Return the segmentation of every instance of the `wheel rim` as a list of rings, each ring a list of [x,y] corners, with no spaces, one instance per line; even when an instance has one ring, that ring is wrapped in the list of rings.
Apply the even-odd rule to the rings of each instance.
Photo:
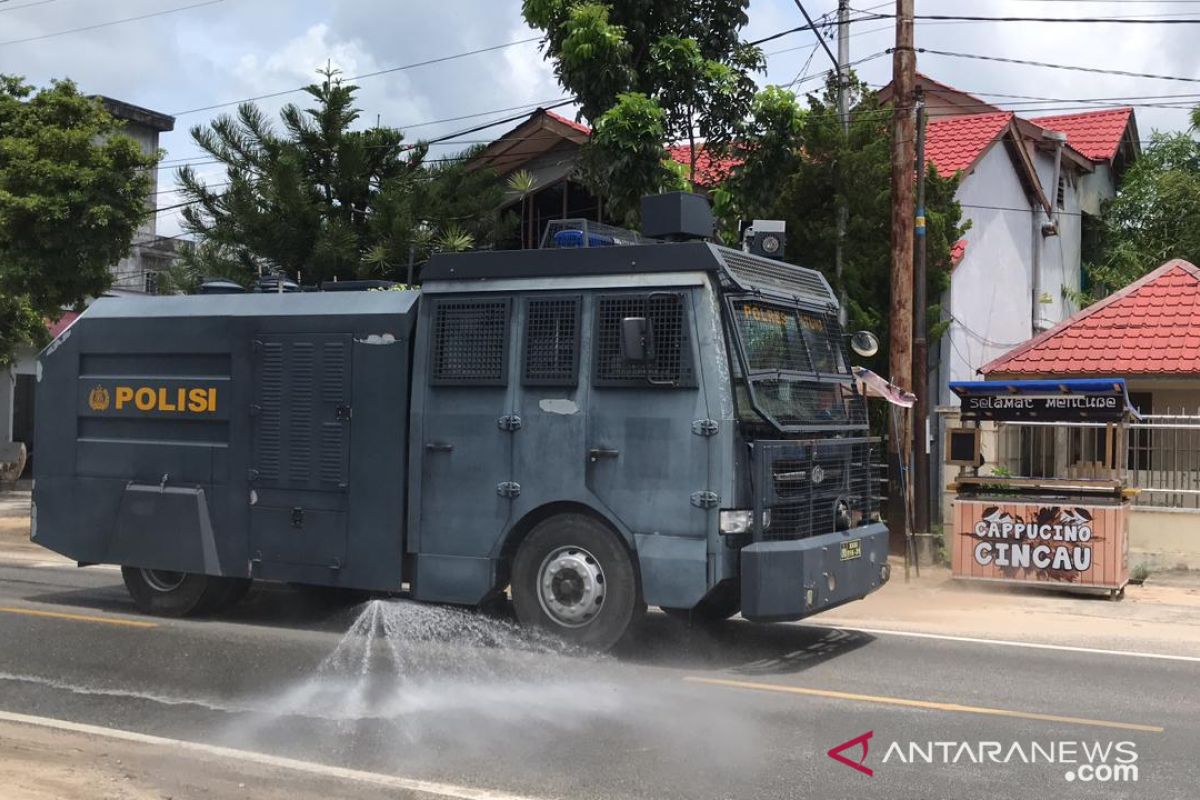
[[[160,570],[142,569],[140,571],[145,582],[151,589],[161,593],[167,593],[178,589],[184,582],[186,578],[186,573]]]
[[[601,610],[605,595],[605,578],[599,562],[591,553],[582,548],[572,546],[559,548],[548,555],[543,561],[538,573],[538,599],[544,611],[559,625],[575,628],[588,624]]]

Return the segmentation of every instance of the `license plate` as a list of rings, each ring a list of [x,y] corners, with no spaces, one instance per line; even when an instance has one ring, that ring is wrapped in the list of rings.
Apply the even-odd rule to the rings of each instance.
[[[860,558],[862,554],[861,539],[855,539],[846,541],[841,543],[840,556],[842,561],[852,560]]]

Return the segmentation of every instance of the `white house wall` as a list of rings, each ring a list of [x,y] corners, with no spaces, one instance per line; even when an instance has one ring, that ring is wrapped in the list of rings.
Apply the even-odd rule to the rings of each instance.
[[[952,273],[951,286],[943,300],[943,315],[950,314],[950,326],[941,341],[941,365],[938,395],[941,405],[956,402],[946,389],[949,381],[978,379],[977,368],[1029,338],[1031,332],[1032,262],[1033,227],[1029,202],[1004,145],[997,143],[982,157],[971,173],[962,178],[956,196],[972,225],[963,238],[968,242],[964,257]]]
[[[1058,236],[1038,236],[1040,242],[1041,301],[1038,305],[1037,331],[1046,330],[1076,312],[1079,308],[1073,299],[1079,291],[1082,235],[1082,223],[1080,201],[1080,172],[1073,164],[1063,161],[1062,172],[1065,178],[1063,207],[1056,212]],[[1057,188],[1054,183],[1054,153],[1034,149],[1031,153],[1039,180],[1047,198],[1054,202],[1057,195]],[[1047,220],[1043,212],[1039,217],[1039,224]]]
[[[1090,215],[1097,216],[1101,214],[1103,203],[1115,197],[1116,191],[1116,184],[1111,166],[1107,164],[1097,164],[1092,173],[1081,176],[1079,187],[1079,201],[1082,211]]]

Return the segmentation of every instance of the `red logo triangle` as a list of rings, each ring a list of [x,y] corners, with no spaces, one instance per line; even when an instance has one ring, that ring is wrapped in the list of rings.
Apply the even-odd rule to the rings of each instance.
[[[873,731],[869,731],[829,749],[827,753],[830,758],[869,776],[873,776],[873,770],[865,766],[869,751],[869,741],[873,736]],[[852,760],[841,754],[847,750],[852,749],[861,745],[862,749],[862,756],[856,761]]]

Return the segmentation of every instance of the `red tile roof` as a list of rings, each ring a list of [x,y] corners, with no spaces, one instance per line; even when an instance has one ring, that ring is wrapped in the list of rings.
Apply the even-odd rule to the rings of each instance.
[[[1178,259],[1166,263],[1124,289],[1102,300],[981,368],[983,374],[1063,376],[1102,375],[1200,375],[1200,268]]]
[[[712,187],[726,179],[734,167],[741,163],[741,159],[730,157],[714,159],[703,144],[699,144],[697,152],[696,175],[696,184],[705,187]],[[686,166],[690,166],[690,147],[686,144],[667,145],[668,156],[673,160]],[[543,110],[547,116],[589,136],[592,132],[591,128],[548,110]]]
[[[590,135],[591,131],[590,127],[548,110],[544,110],[546,116],[569,126],[582,133]]]
[[[934,119],[927,122],[926,137],[926,159],[936,165],[939,174],[949,177],[959,171],[969,169],[1005,129],[1014,116],[1011,112],[1000,112]]]
[[[47,327],[50,338],[55,339],[60,335],[80,316],[80,312],[70,311],[65,311],[57,321],[52,322],[47,319]]]
[[[697,185],[704,187],[713,187],[725,180],[734,168],[741,163],[741,159],[734,157],[713,158],[710,152],[702,145],[698,145],[696,156],[696,172],[695,181]],[[667,151],[670,158],[679,163],[691,167],[690,146],[686,144],[668,145]]]
[[[1068,144],[1094,161],[1111,161],[1117,153],[1133,112],[1133,108],[1125,107],[1083,113],[1033,118],[1032,122],[1042,127],[1067,134]]]
[[[951,246],[951,262],[952,268],[957,266],[965,256],[967,248],[969,243],[964,239],[959,239]]]

